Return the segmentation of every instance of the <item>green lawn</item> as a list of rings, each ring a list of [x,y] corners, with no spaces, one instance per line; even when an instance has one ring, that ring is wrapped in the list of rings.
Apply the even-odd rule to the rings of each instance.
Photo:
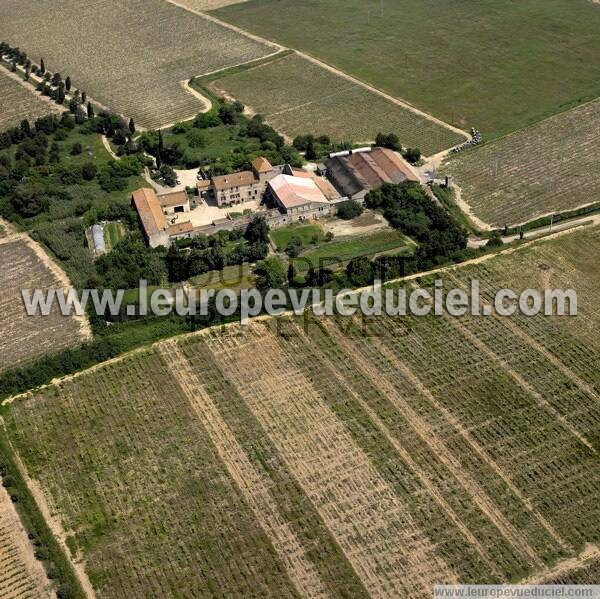
[[[410,252],[414,247],[414,242],[396,230],[376,232],[366,236],[345,238],[322,244],[312,249],[308,249],[293,261],[299,271],[306,271],[309,266],[335,268],[357,257],[368,256],[374,257],[383,253]]]
[[[197,289],[208,288],[218,290],[226,288],[236,291],[241,289],[254,287],[255,279],[249,264],[243,264],[241,265],[234,265],[225,267],[222,271],[212,271],[197,276],[190,279],[189,284]]]
[[[272,230],[270,234],[273,242],[279,251],[284,251],[290,241],[294,237],[300,237],[304,245],[310,245],[315,237],[316,236],[319,241],[323,241],[324,237],[323,232],[319,224],[311,224],[307,225],[293,225],[286,227]]]
[[[384,1],[384,18],[379,17],[380,0],[252,0],[222,8],[214,13],[218,17],[290,47],[304,51],[461,128],[478,127],[487,138],[501,135],[600,94],[600,6],[589,0],[455,0],[451,2],[435,2],[419,0]],[[278,85],[264,90],[266,97],[277,92]]]
[[[104,227],[104,237],[107,250],[108,251],[114,247],[126,234],[126,229],[122,223],[118,222],[108,222]]]

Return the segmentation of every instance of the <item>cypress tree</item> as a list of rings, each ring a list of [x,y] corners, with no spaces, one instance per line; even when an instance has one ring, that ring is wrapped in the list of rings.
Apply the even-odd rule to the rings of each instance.
[[[132,135],[134,134],[136,130],[135,125],[133,118],[130,118],[129,123],[129,129]]]
[[[40,62],[40,74],[43,75],[44,75],[46,68],[45,70],[45,65],[43,57]]]
[[[94,111],[91,102],[88,102],[87,104],[87,108],[88,118],[90,118],[90,119],[94,117]]]
[[[65,87],[67,92],[70,91],[71,87],[71,80],[69,76],[67,76],[65,82]]]

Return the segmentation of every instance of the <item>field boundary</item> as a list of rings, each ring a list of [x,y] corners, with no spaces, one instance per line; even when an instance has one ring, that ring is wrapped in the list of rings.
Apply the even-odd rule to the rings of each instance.
[[[201,16],[215,23],[228,28],[253,40],[279,49],[277,51],[292,50],[299,56],[329,71],[384,98],[389,101],[442,127],[450,130],[462,136],[467,140],[472,138],[469,133],[442,120],[416,107],[405,100],[393,96],[381,90],[376,87],[356,78],[333,66],[304,52],[278,44],[260,36],[253,34],[242,28],[222,20],[212,15],[183,6],[175,0],[166,0],[167,2]],[[212,75],[215,73],[209,73],[206,75]]]
[[[8,471],[16,482],[15,486],[21,494],[21,499],[17,506],[17,511],[21,522],[29,532],[36,533],[46,546],[50,555],[50,559],[58,569],[59,573],[58,580],[70,585],[71,597],[77,598],[86,596],[92,599],[96,596],[83,568],[71,559],[69,550],[64,541],[64,535],[61,528],[50,513],[44,496],[34,487],[25,467],[9,439],[4,419],[0,415],[0,456],[3,460]]]
[[[559,576],[565,575],[577,570],[586,565],[590,562],[600,558],[600,547],[597,545],[587,544],[578,556],[568,558],[560,561],[553,566],[535,574],[521,581],[519,584],[526,585],[536,585],[543,584]]]

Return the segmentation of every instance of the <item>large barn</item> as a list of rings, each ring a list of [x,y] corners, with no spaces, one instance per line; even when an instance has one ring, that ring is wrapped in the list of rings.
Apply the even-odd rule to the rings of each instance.
[[[326,163],[328,176],[343,196],[359,201],[363,200],[366,194],[371,190],[380,187],[385,183],[392,183],[397,184],[406,181],[412,181],[419,182],[418,178],[409,165],[395,152],[389,149],[376,147],[371,150],[351,153],[331,157]]]

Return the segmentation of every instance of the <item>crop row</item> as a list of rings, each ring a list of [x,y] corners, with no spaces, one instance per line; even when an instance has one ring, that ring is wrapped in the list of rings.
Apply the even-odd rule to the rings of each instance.
[[[63,317],[56,308],[47,316],[27,316],[21,294],[22,289],[28,290],[56,288],[62,288],[62,283],[40,258],[31,246],[32,242],[25,239],[12,240],[8,238],[0,246],[0,275],[3,293],[0,299],[0,328],[3,334],[0,340],[0,353],[3,359],[0,365],[0,371],[33,359],[42,355],[55,352],[79,340],[79,325],[73,318]]]
[[[13,45],[22,47],[33,57],[43,57],[47,66],[53,70],[70,75],[74,86],[86,91],[90,97],[114,110],[131,117],[144,128],[155,127],[192,117],[204,108],[202,102],[185,91],[181,84],[192,77],[264,56],[273,51],[270,47],[162,0],[95,0],[82,4],[73,0],[61,1],[60,17],[49,19],[45,8],[33,0],[26,2],[8,2],[3,8],[3,18],[0,27],[0,37]]]

